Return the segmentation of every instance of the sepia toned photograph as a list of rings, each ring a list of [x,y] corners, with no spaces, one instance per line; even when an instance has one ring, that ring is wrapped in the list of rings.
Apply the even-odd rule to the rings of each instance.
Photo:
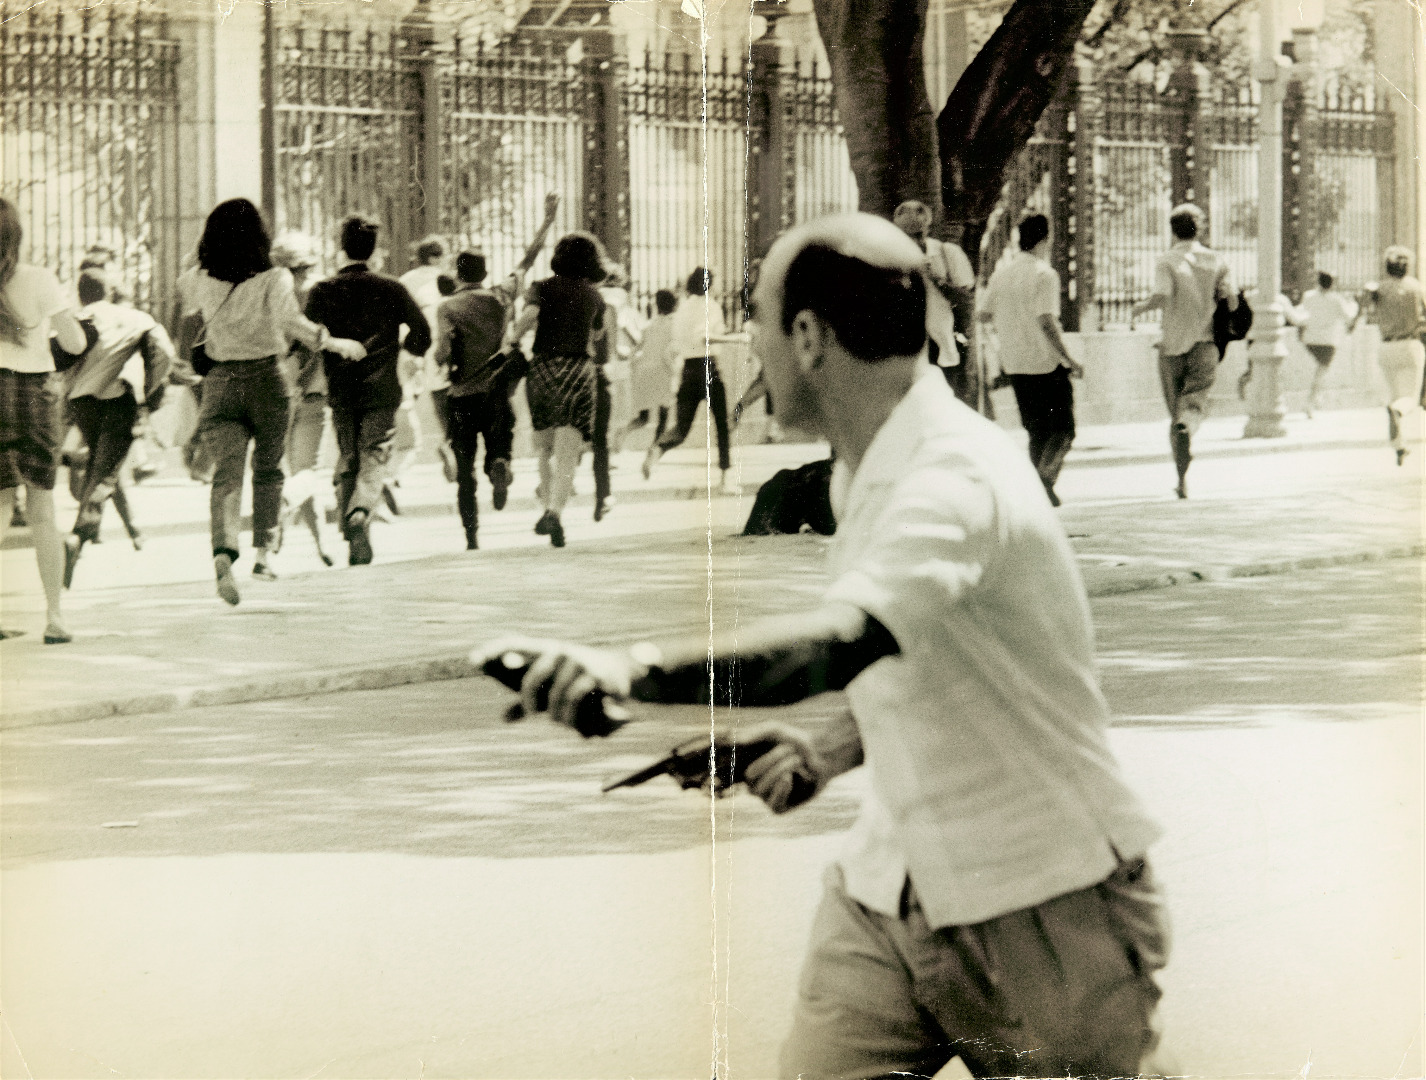
[[[1419,0],[0,0],[0,1076],[7,1080],[866,1080],[963,1078],[1405,1080],[1426,1075],[1426,169],[1426,20]]]

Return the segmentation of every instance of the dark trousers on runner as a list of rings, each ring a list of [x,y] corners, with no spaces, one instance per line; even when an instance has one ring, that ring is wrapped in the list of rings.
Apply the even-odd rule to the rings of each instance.
[[[103,400],[87,395],[69,401],[69,414],[79,431],[89,452],[82,482],[76,496],[80,504],[73,531],[75,535],[87,541],[94,541],[98,534],[104,503],[114,495],[119,483],[119,472],[133,442],[133,431],[138,411],[137,403],[130,392],[117,397]]]
[[[498,384],[490,391],[447,397],[446,410],[448,435],[456,462],[458,507],[463,526],[469,532],[476,528],[478,520],[476,466],[479,440],[483,438],[485,446],[484,471],[489,478],[493,466],[500,461],[509,463],[512,451],[515,417],[503,384]]]
[[[387,479],[396,431],[397,406],[369,409],[352,409],[332,404],[332,419],[340,454],[336,474],[338,508],[343,522],[356,510],[365,511],[369,517],[381,498],[382,487]]]
[[[676,399],[675,424],[658,439],[658,446],[665,451],[681,445],[690,433],[698,404],[706,398],[716,431],[720,470],[726,471],[731,467],[726,392],[716,361],[711,357],[686,358]]]
[[[596,500],[605,500],[610,496],[612,489],[611,484],[609,454],[609,429],[612,410],[612,400],[609,381],[604,364],[596,364],[595,369],[595,384],[592,450]]]
[[[1029,456],[1047,491],[1052,492],[1076,432],[1073,408],[1073,391],[1068,369],[1061,367],[1048,374],[1010,374],[1010,378],[1023,426],[1029,436]]]
[[[252,514],[253,546],[268,548],[279,520],[284,476],[282,464],[290,411],[289,390],[275,356],[252,360],[218,362],[205,378],[197,435],[213,471],[210,505],[212,551],[237,559],[242,487],[249,447],[252,443]]]

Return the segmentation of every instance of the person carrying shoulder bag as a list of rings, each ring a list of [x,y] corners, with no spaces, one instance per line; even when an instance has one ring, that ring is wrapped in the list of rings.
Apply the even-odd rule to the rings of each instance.
[[[202,350],[195,349],[195,371],[207,359],[213,363],[204,381],[196,439],[213,467],[210,507],[212,545],[218,596],[233,606],[241,600],[231,569],[237,560],[242,487],[249,444],[253,444],[252,515],[255,578],[275,580],[267,559],[279,523],[284,475],[281,466],[290,411],[289,390],[278,362],[295,341],[354,360],[365,357],[365,348],[357,341],[332,337],[325,327],[304,317],[297,303],[290,271],[272,266],[270,236],[257,207],[246,199],[233,199],[218,205],[208,217],[198,251],[198,267],[184,277],[185,316],[200,312],[204,321]]]

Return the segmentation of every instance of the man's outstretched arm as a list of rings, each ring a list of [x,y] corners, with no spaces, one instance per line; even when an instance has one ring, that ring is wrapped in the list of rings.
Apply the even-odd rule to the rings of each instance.
[[[764,707],[790,704],[824,692],[844,689],[855,677],[877,660],[900,652],[896,640],[885,626],[860,609],[848,604],[828,604],[810,612],[761,620],[734,633],[656,643],[641,643],[628,650],[599,649],[556,641],[515,637],[495,642],[476,658],[482,662],[514,650],[534,657],[521,686],[525,709],[533,714],[548,688],[548,711],[555,720],[573,727],[578,703],[596,691],[614,698],[666,704],[721,704],[745,707]]]
[[[560,201],[560,196],[554,192],[547,194],[545,201],[545,216],[541,226],[518,266],[518,270],[522,275],[532,267],[544,245],[550,230],[554,222]]]

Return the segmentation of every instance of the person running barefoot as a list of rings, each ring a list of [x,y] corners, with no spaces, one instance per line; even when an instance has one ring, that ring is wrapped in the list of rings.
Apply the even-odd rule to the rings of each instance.
[[[90,341],[76,316],[75,306],[48,269],[19,262],[23,230],[17,206],[0,197],[0,542],[13,519],[18,488],[25,488],[26,513],[46,602],[45,644],[63,644],[71,641],[60,611],[64,549],[55,520],[53,490],[62,435],[59,406],[59,392],[50,342],[52,331],[62,352],[75,356],[85,353]]]
[[[1310,290],[1305,294],[1291,321],[1301,324],[1302,342],[1316,363],[1308,398],[1306,417],[1311,418],[1318,409],[1321,386],[1337,351],[1346,345],[1350,330],[1358,315],[1358,306],[1355,300],[1334,288],[1334,277],[1328,272],[1318,272],[1318,288]]]
[[[1213,320],[1218,300],[1225,300],[1230,311],[1237,310],[1238,296],[1231,284],[1229,269],[1222,256],[1197,241],[1204,213],[1194,204],[1182,204],[1171,212],[1169,222],[1174,241],[1168,252],[1157,260],[1154,294],[1133,307],[1133,318],[1155,309],[1163,309],[1162,334],[1158,347],[1162,388],[1170,416],[1169,438],[1178,478],[1175,493],[1179,499],[1187,499],[1186,475],[1191,461],[1191,440],[1206,416],[1209,395],[1217,373],[1219,357],[1213,334]]]

